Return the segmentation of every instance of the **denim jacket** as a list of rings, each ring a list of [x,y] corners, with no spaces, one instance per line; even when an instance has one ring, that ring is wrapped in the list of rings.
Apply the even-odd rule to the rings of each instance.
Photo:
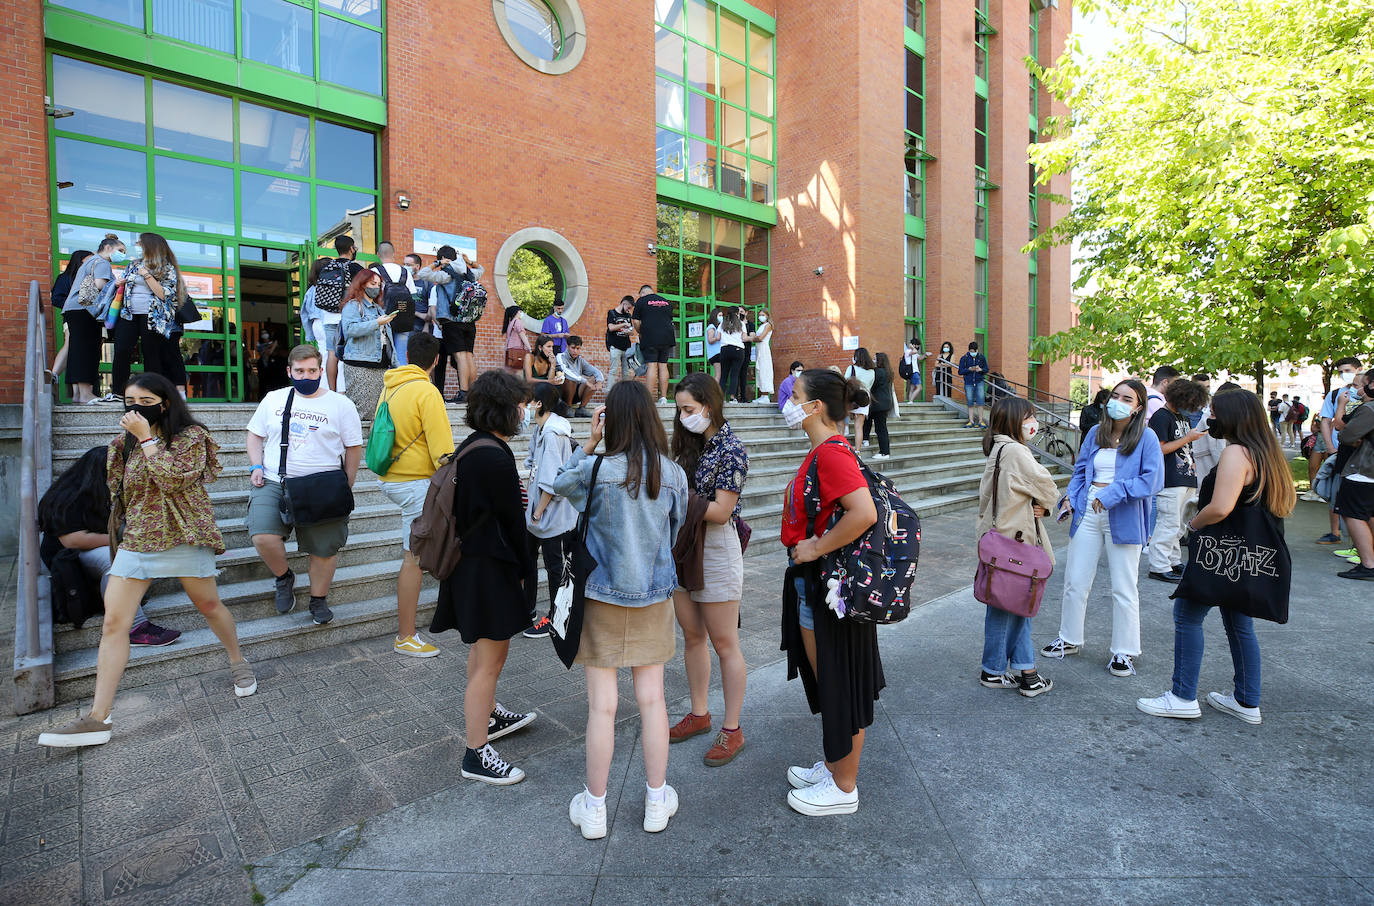
[[[382,308],[374,301],[365,298],[345,302],[341,315],[341,333],[346,339],[343,360],[381,363],[383,348],[383,332],[389,330],[388,325],[378,326],[375,321],[384,315]]]
[[[1107,487],[1098,490],[1097,498],[1107,509],[1113,544],[1144,544],[1149,530],[1148,523],[1152,499],[1163,487],[1164,479],[1163,457],[1158,437],[1147,428],[1134,450],[1129,455],[1117,450],[1115,478]],[[1089,430],[1081,445],[1067,493],[1073,509],[1070,537],[1075,534],[1089,507],[1088,496],[1095,474],[1093,459],[1099,448],[1097,441],[1099,425]]]
[[[590,506],[587,545],[597,564],[586,582],[585,594],[589,598],[625,607],[646,607],[668,599],[679,583],[671,548],[685,520],[688,496],[687,480],[683,469],[666,456],[660,456],[662,482],[657,499],[650,499],[644,487],[634,499],[623,485],[626,475],[627,458],[620,454],[603,458]],[[587,509],[590,477],[596,460],[579,446],[563,465],[554,483],[554,492],[568,500],[579,512]]]

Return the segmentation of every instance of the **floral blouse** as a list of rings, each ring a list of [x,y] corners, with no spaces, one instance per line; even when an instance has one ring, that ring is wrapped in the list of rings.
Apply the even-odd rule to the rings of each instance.
[[[148,327],[169,338],[175,331],[176,324],[175,315],[179,278],[176,269],[169,264],[165,264],[160,271],[152,270],[151,278],[157,281],[164,290],[164,298],[160,300],[153,294],[147,318]],[[134,276],[143,259],[135,259],[128,264],[124,273],[127,281],[137,280],[145,283],[143,278]],[[126,304],[120,311],[120,319],[130,320],[134,317],[130,307]],[[126,285],[126,294],[131,289]]]
[[[727,420],[706,443],[696,468],[692,483],[695,494],[714,502],[717,490],[742,493],[748,470],[748,456],[742,441],[733,432]],[[743,501],[742,495],[736,502],[731,518],[739,518]]]
[[[124,435],[110,441],[107,462],[107,481],[116,510],[120,503],[113,498],[119,492],[124,507],[125,525],[119,548],[137,552],[164,551],[181,544],[211,548],[217,554],[223,553],[225,548],[206,486],[218,476],[221,468],[217,458],[218,445],[206,429],[194,425],[185,429],[168,445],[159,442],[156,455],[148,456],[135,445],[126,463],[123,455]]]

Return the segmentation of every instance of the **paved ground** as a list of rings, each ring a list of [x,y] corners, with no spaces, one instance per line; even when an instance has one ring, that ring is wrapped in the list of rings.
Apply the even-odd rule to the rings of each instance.
[[[1136,712],[1134,698],[1166,689],[1172,666],[1172,626],[1166,586],[1143,578],[1141,676],[1119,680],[1106,673],[1109,610],[1104,574],[1091,600],[1085,656],[1040,665],[1056,689],[1035,701],[976,685],[983,609],[966,590],[974,566],[971,512],[928,519],[918,588],[927,604],[881,636],[888,682],[860,772],[861,810],[851,818],[805,819],[786,808],[784,766],[819,758],[819,726],[796,683],[786,684],[777,646],[779,555],[749,561],[743,636],[752,670],[744,724],[749,746],[732,765],[710,770],[699,762],[709,737],[674,746],[668,775],[683,799],[669,830],[653,837],[641,831],[643,774],[633,718],[621,723],[609,797],[612,831],[604,841],[584,842],[566,819],[567,800],[580,788],[585,703],[580,673],[562,671],[544,642],[517,639],[499,694],[506,705],[540,710],[538,722],[499,747],[530,774],[522,785],[497,790],[460,779],[463,657],[454,634],[438,637],[446,654],[430,662],[396,658],[382,639],[261,663],[259,694],[236,701],[226,671],[127,691],[118,700],[116,739],[98,750],[51,752],[35,746],[37,732],[74,716],[76,707],[0,721],[0,904],[403,903],[902,903],[919,902],[1374,903],[1374,868],[1366,839],[1374,807],[1369,703],[1362,674],[1374,644],[1374,586],[1334,578],[1340,563],[1312,543],[1325,519],[1317,504],[1304,504],[1289,526],[1296,571],[1292,623],[1259,628],[1265,660],[1264,725],[1253,728],[1208,709],[1197,722],[1168,722]],[[1230,666],[1220,622],[1210,617],[1201,689],[1229,689]],[[1058,576],[1034,634],[1038,645],[1052,640],[1059,611]],[[686,708],[680,658],[669,667],[669,697],[674,718]],[[1053,529],[1062,555],[1066,533]]]

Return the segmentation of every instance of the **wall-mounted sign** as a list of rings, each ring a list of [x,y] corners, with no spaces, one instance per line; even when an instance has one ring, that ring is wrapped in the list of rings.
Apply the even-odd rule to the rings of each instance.
[[[687,329],[687,334],[689,338],[702,337],[704,332],[704,322],[698,321],[688,322]]]
[[[472,259],[477,260],[477,247],[475,238],[429,230],[413,229],[412,249],[415,253],[423,255],[434,255],[441,246],[451,245],[460,253],[466,252]]]
[[[700,341],[688,343],[688,357],[700,357],[704,355],[704,344]]]
[[[846,336],[842,338],[842,349],[846,351],[853,351],[859,349],[859,337],[857,336]]]

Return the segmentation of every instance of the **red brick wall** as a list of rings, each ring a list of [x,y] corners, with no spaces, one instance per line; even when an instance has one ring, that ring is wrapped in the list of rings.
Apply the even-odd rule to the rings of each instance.
[[[1019,383],[1028,383],[1029,285],[1029,256],[1020,251],[1027,241],[1029,220],[1028,204],[1029,178],[1027,159],[1029,99],[1029,77],[1023,61],[1029,49],[1029,7],[1023,0],[990,0],[990,22],[1000,33],[990,39],[989,80],[989,179],[1002,188],[989,193],[989,360],[994,370]]]
[[[7,6],[10,12],[0,20],[0,40],[8,50],[0,59],[0,82],[7,87],[0,97],[0,126],[4,132],[5,162],[0,171],[0,219],[4,222],[8,241],[17,256],[0,277],[0,322],[10,325],[0,346],[0,404],[22,403],[24,346],[20,339],[27,316],[29,282],[39,281],[46,311],[48,289],[52,283],[51,230],[44,98],[46,87],[40,0],[25,0]]]

